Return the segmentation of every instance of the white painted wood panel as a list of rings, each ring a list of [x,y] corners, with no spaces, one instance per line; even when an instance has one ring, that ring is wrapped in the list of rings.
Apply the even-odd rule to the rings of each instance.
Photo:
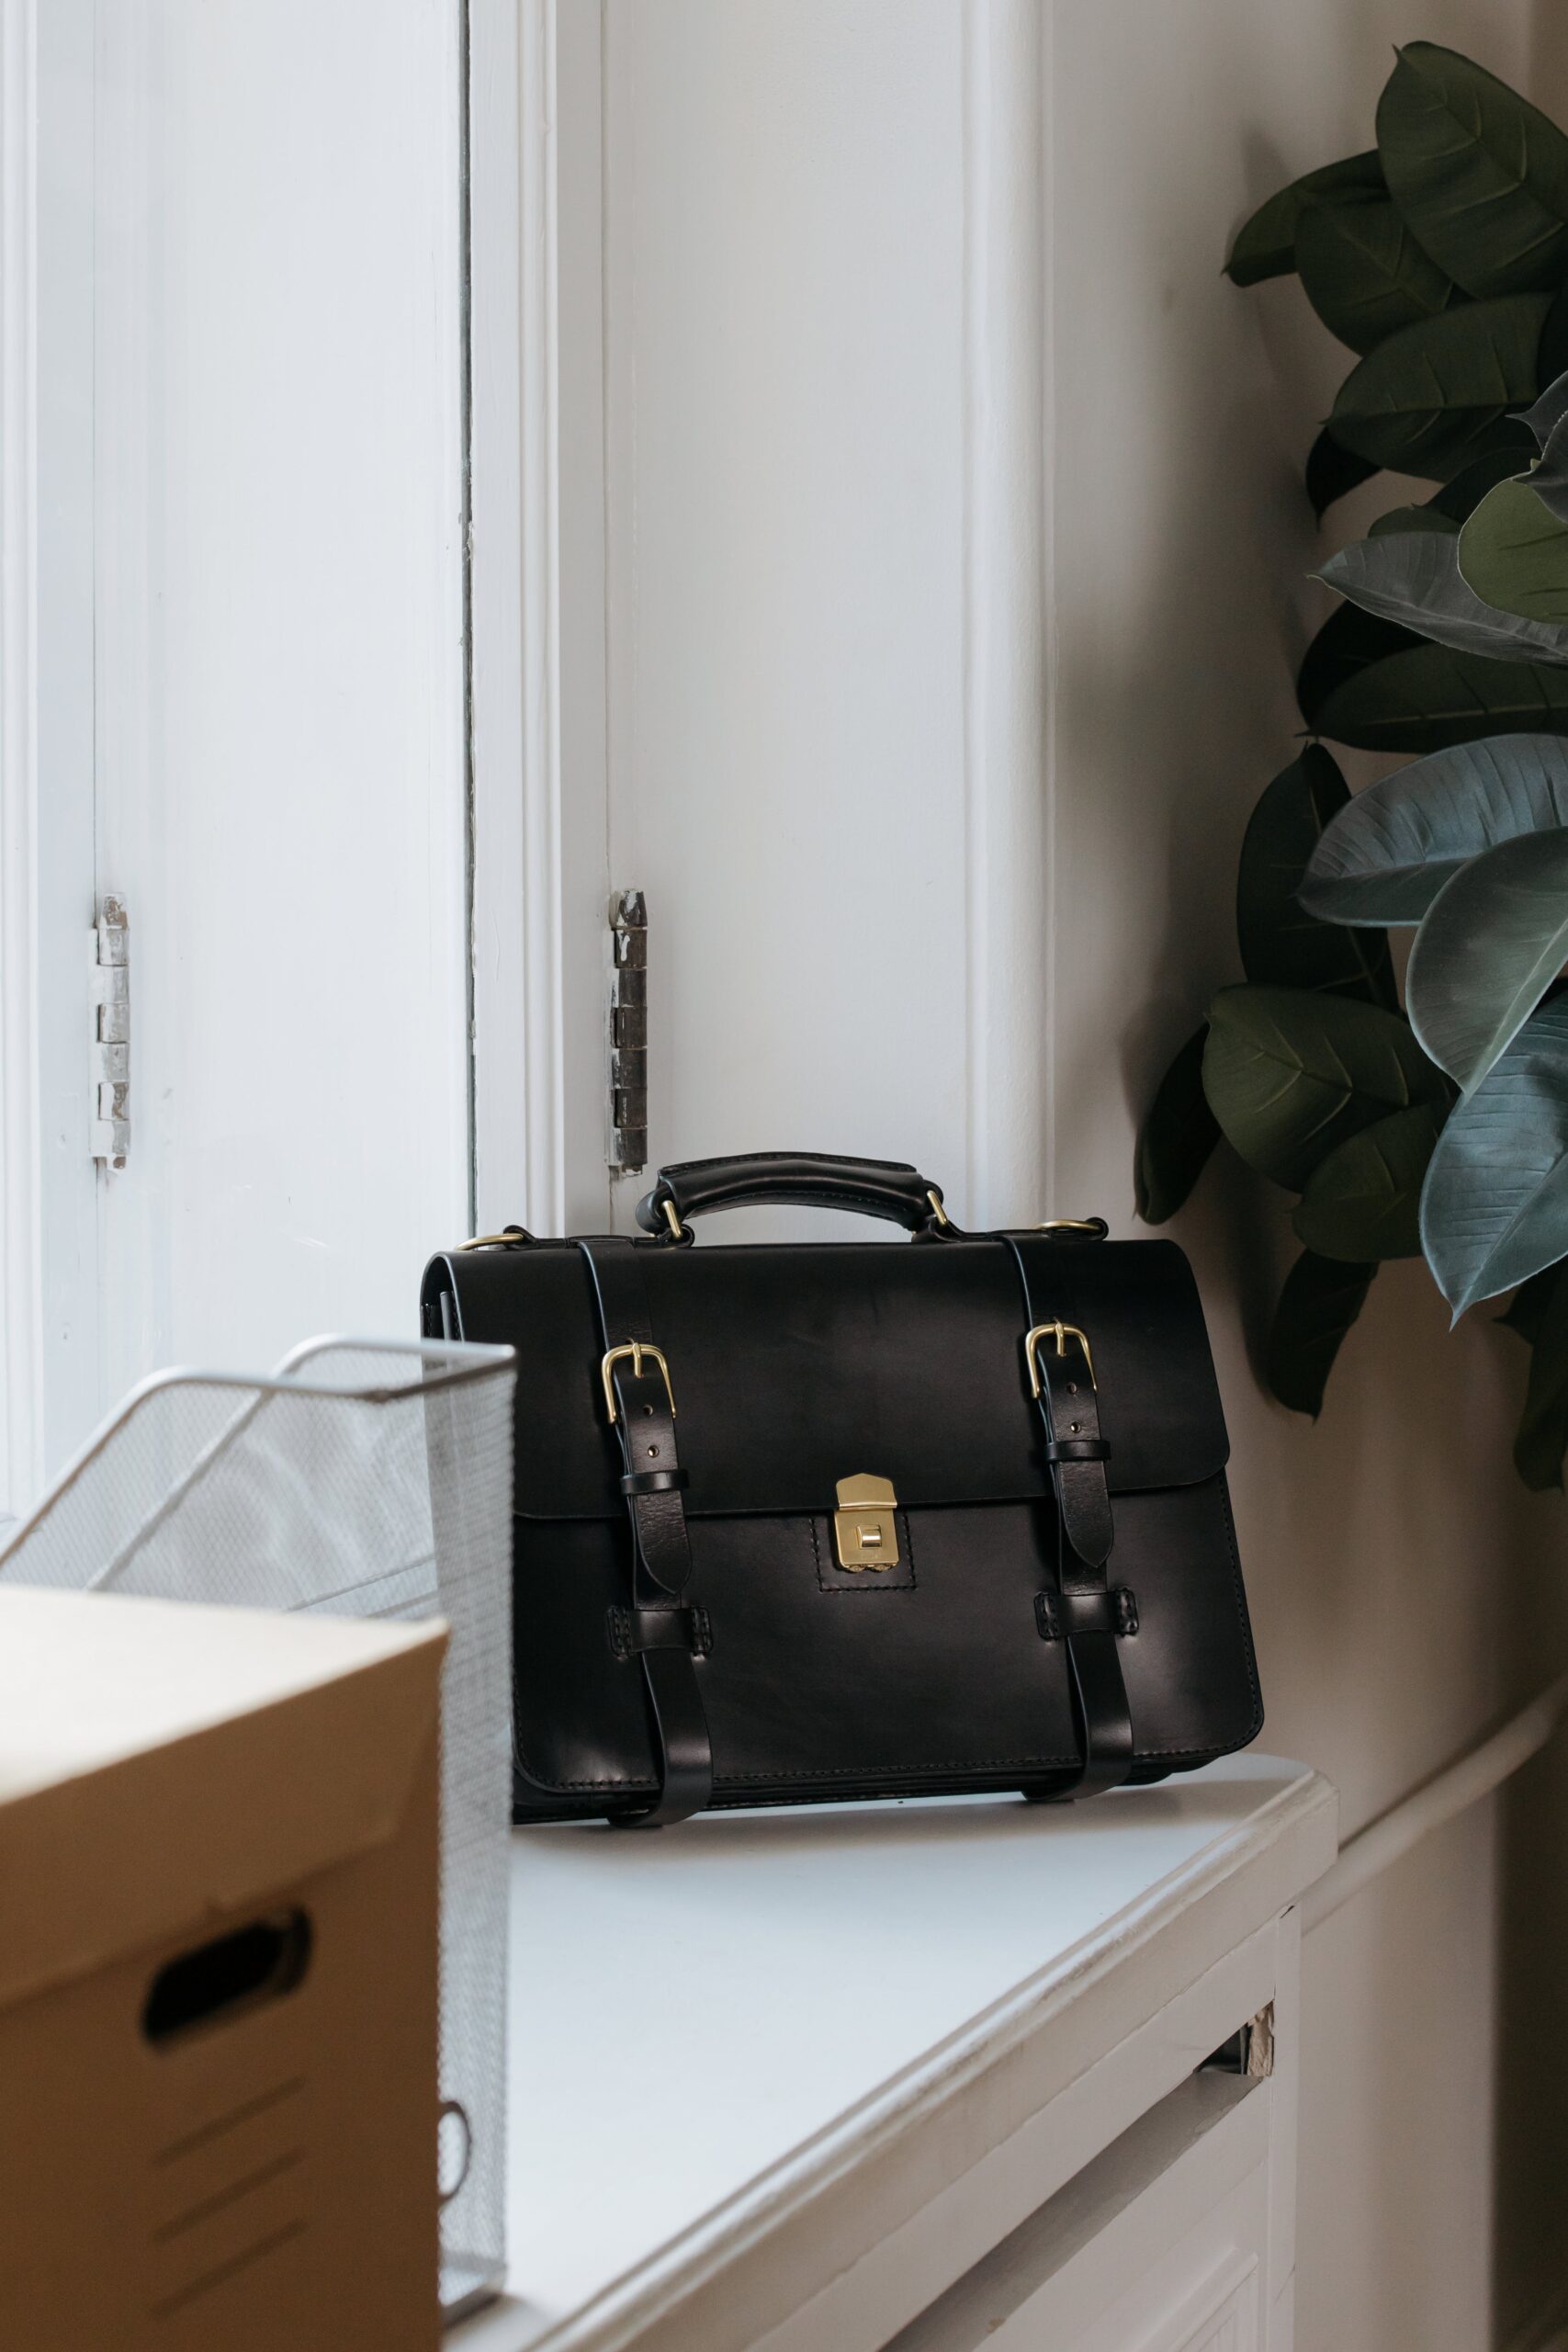
[[[98,879],[129,901],[132,948],[132,1154],[103,1200],[101,1396],[171,1359],[256,1366],[321,1328],[409,1330],[423,1255],[468,1229],[458,1],[242,0],[218,8],[135,0],[97,13],[95,237],[96,775]]]

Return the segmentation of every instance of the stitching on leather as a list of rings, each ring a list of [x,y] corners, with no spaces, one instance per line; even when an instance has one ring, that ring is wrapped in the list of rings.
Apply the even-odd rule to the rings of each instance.
[[[814,1515],[808,1521],[814,1555],[818,1589],[828,1595],[837,1597],[874,1597],[917,1590],[918,1585],[911,1536],[906,1513],[900,1509],[896,1511],[896,1520],[903,1526],[904,1557],[899,1566],[908,1565],[908,1582],[886,1582],[874,1570],[864,1571],[866,1581],[851,1586],[825,1580],[823,1554],[818,1532],[818,1521]],[[831,1568],[836,1565],[830,1560],[826,1564]]]

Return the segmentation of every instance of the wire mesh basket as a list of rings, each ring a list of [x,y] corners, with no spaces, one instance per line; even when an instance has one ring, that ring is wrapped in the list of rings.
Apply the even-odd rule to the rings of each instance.
[[[182,1371],[157,1375],[134,1390],[0,1550],[0,1577],[13,1582],[390,1621],[444,1616],[450,1629],[442,1694],[441,2119],[434,2161],[442,2201],[441,2305],[448,2324],[495,2291],[504,2272],[505,1990],[510,1786],[510,1563],[514,1357],[508,1348],[333,1339],[305,1343],[265,1378]]]

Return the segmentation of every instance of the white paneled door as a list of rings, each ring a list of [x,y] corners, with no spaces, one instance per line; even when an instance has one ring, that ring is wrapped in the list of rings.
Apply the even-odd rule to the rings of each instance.
[[[32,74],[43,155],[34,193],[39,330],[31,396],[44,432],[34,523],[42,557],[37,800],[44,814],[36,948],[46,1025],[39,1053],[46,1104],[28,1148],[12,1121],[6,1167],[33,1176],[44,1294],[28,1304],[42,1422],[13,1491],[55,1465],[130,1381],[170,1361],[260,1366],[321,1329],[408,1332],[423,1255],[468,1230],[464,599],[462,43],[461,0],[8,0],[12,55]],[[111,891],[130,915],[130,1148],[123,1170],[94,1171],[87,1154],[86,942],[96,899]]]

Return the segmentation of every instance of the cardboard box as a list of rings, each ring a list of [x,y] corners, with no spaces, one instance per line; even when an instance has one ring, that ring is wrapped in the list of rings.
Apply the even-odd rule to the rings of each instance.
[[[444,1631],[0,1587],[0,2346],[29,2352],[427,2352],[437,2343],[437,1726]]]

